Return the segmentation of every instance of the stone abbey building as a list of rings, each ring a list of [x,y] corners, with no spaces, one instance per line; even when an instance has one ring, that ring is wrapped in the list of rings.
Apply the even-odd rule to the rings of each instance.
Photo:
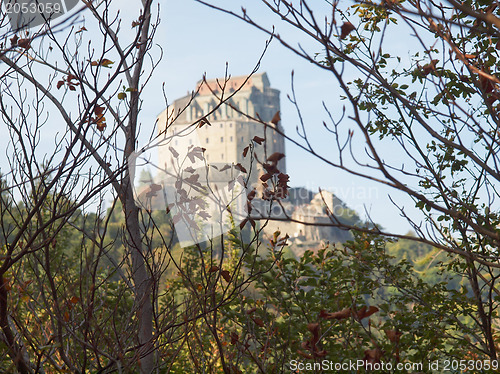
[[[164,201],[158,193],[155,198],[162,200],[165,206],[174,202],[176,209],[173,215],[179,241],[187,245],[202,242],[228,231],[230,222],[237,224],[248,218],[246,193],[255,187],[259,190],[262,183],[259,179],[265,172],[262,166],[270,156],[276,153],[286,154],[282,125],[274,118],[280,110],[280,92],[271,87],[267,75],[263,73],[250,76],[233,77],[228,80],[218,79],[200,81],[193,92],[175,101],[159,115],[157,125],[159,133],[158,150],[158,169],[162,177],[155,180],[164,190]],[[331,222],[327,212],[342,213],[346,206],[332,194],[315,195],[304,189],[294,189],[295,194],[275,205],[257,198],[252,201],[252,218],[272,217],[264,229],[264,234],[271,237],[276,230],[289,234],[292,244],[316,245],[321,241],[343,242],[350,237],[350,233],[324,225]],[[286,173],[286,157],[279,160],[276,165],[280,172]],[[307,192],[303,197],[297,191]]]
[[[285,153],[284,137],[279,134],[284,132],[280,124],[272,124],[271,121],[280,109],[279,91],[271,87],[266,72],[249,76],[231,77],[225,84],[224,79],[199,81],[193,95],[189,94],[177,100],[159,116],[158,127],[160,135],[171,140],[168,145],[159,147],[159,166],[166,165],[167,169],[171,167],[172,147],[179,153],[188,152],[189,148],[199,147],[204,149],[203,155],[204,160],[199,159],[195,160],[196,167],[201,167],[205,164],[213,166],[210,170],[210,181],[222,183],[230,178],[231,169],[220,172],[226,165],[241,164],[247,172],[249,185],[255,185],[263,171],[260,164],[275,152]],[[251,143],[255,144],[254,152],[243,156],[245,148]],[[285,158],[278,163],[279,170],[286,174]],[[260,146],[251,141],[256,136],[265,139]],[[221,103],[221,99],[229,98],[226,103]],[[257,118],[266,124],[253,120],[251,118]],[[252,160],[252,156],[258,158]]]

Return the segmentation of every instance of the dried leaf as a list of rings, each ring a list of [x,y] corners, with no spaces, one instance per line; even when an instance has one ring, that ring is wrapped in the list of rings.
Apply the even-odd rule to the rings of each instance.
[[[271,178],[273,176],[269,173],[265,173],[267,174],[263,174],[260,178],[262,182],[265,182]]]
[[[429,63],[423,66],[422,71],[423,75],[425,75],[425,76],[436,70],[436,66],[439,61],[440,60],[434,59]]]
[[[319,316],[322,318],[327,319],[335,319],[339,320],[349,318],[351,315],[351,308],[346,308],[342,310],[337,312],[330,313],[323,310],[321,311]]]
[[[96,121],[97,127],[98,130],[102,132],[103,131],[104,131],[107,125],[106,124],[106,120],[104,116],[102,115],[100,115],[97,119]]]
[[[81,300],[78,297],[74,296],[70,299],[70,303],[74,305],[75,304],[76,304]]]
[[[344,22],[342,26],[341,27],[341,33],[340,37],[341,39],[345,39],[355,28],[350,22]]]
[[[254,313],[257,309],[257,307],[253,307],[245,312],[247,313],[245,314],[249,315]]]
[[[274,125],[277,125],[280,120],[281,120],[280,115],[280,111],[277,111],[274,115],[271,121]]]
[[[27,49],[29,49],[31,46],[31,40],[29,39],[20,39],[17,41],[17,45],[22,48]]]
[[[221,276],[228,282],[232,281],[231,280],[231,276],[229,272],[230,271],[224,270],[221,271]]]
[[[256,136],[254,136],[253,141],[258,144],[261,145],[265,140],[266,139]]]
[[[215,265],[214,265],[209,269],[209,273],[211,273],[215,272],[219,270],[219,267]]]
[[[99,61],[93,61],[89,64],[92,66],[101,66],[109,68],[111,68],[110,64],[111,65],[115,63],[114,62],[108,59],[105,58]]]
[[[265,326],[264,322],[258,317],[252,317],[252,319],[258,326],[263,327]]]
[[[114,64],[114,62],[110,60],[105,58],[100,61],[100,64],[101,66],[110,68],[110,65]]]
[[[172,154],[174,158],[178,158],[179,154],[173,147],[169,147],[169,149]]]
[[[311,355],[304,352],[300,350],[297,350],[297,354],[298,354],[303,357],[308,359],[312,359],[315,358]]]
[[[248,146],[244,148],[243,153],[243,157],[246,157],[249,150],[249,146]]]
[[[267,160],[268,161],[275,163],[276,163],[285,157],[285,154],[277,152],[276,152],[269,156]]]
[[[242,230],[248,221],[248,219],[245,219],[239,224],[240,230]]]
[[[364,360],[368,362],[369,363],[374,364],[380,362],[383,352],[378,348],[374,348],[376,349],[367,350],[363,353],[365,353]]]
[[[247,194],[247,199],[250,201],[254,199],[256,195],[256,190],[254,189]]]
[[[235,166],[235,168],[244,173],[247,173],[246,167],[245,169],[241,164],[242,163],[237,163]]]
[[[402,334],[403,333],[397,330],[385,330],[385,333],[388,338],[391,342],[396,343],[398,342]]]
[[[359,320],[366,318],[379,311],[379,308],[378,308],[374,306],[369,306],[368,308],[365,306],[364,306],[357,312],[357,316]]]
[[[19,37],[16,35],[14,35],[11,39],[10,37],[11,46],[16,46],[18,43]]]
[[[104,107],[97,105],[96,105],[94,109],[94,112],[96,116],[102,115],[103,114],[105,109],[104,108]]]

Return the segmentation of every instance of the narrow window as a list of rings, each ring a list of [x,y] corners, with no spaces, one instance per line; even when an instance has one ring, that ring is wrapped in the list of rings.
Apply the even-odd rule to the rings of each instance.
[[[230,136],[230,142],[233,142],[233,138],[234,137]]]
[[[206,144],[210,143],[209,142],[209,138],[207,136],[206,140]]]
[[[222,136],[220,139],[221,143],[222,142],[224,141]]]

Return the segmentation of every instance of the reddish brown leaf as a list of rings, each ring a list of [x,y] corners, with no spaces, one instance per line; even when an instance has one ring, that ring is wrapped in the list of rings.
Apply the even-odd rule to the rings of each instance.
[[[237,163],[235,166],[235,168],[239,170],[244,173],[247,173],[247,170],[240,164],[242,163]]]
[[[286,156],[282,153],[276,152],[269,156],[267,160],[267,161],[271,162],[276,163],[285,157]]]
[[[17,41],[17,45],[22,48],[27,49],[29,49],[31,46],[31,40],[29,39],[20,39]]]
[[[12,46],[14,46],[18,44],[19,37],[16,35],[14,35],[11,39],[10,37],[11,45]]]
[[[300,350],[298,350],[297,353],[301,356],[308,359],[312,359],[315,358],[311,355],[304,352]]]
[[[254,313],[257,309],[257,307],[252,307],[252,308],[246,311],[246,315],[247,314],[249,315]]]
[[[209,273],[211,273],[215,272],[219,270],[219,267],[215,265],[214,265],[209,269]]]
[[[101,132],[105,130],[106,126],[106,121],[104,116],[103,115],[99,115],[101,116],[98,116],[97,121],[96,119],[97,129]]]
[[[203,118],[199,121],[198,128],[202,128],[205,125],[207,125],[211,126],[210,122],[204,118]]]
[[[309,323],[307,326],[308,330],[313,334],[313,337],[319,337],[319,330],[320,326],[319,323]]]
[[[436,66],[439,60],[435,59],[429,63],[423,66],[422,71],[422,72],[425,76],[436,70]]]
[[[59,89],[64,85],[64,81],[62,80],[61,80],[57,82],[57,89]]]
[[[230,334],[231,340],[231,344],[234,345],[239,341],[239,335],[235,332],[231,332],[231,336]]]
[[[103,114],[105,109],[104,108],[104,107],[97,105],[96,105],[94,109],[94,112],[96,116],[99,116]]]
[[[253,141],[258,144],[261,145],[265,140],[266,139],[256,136],[254,136]]]
[[[344,22],[342,26],[341,27],[341,33],[340,37],[341,39],[345,39],[355,28],[350,22]]]
[[[260,178],[262,182],[265,182],[271,178],[273,176],[269,173],[265,173],[267,174],[263,174]]]
[[[247,198],[250,201],[254,199],[256,195],[256,190],[254,189],[248,193]]]
[[[403,333],[397,330],[385,330],[385,333],[388,338],[391,342],[395,343],[399,342],[399,340],[402,334]]]
[[[248,146],[244,148],[243,153],[243,157],[246,157],[249,149],[249,146]]]
[[[258,326],[263,327],[265,326],[264,322],[258,317],[252,317],[252,319]]]
[[[366,350],[365,353],[364,360],[372,364],[379,363],[383,353],[379,348],[374,348],[376,349]]]
[[[274,125],[277,125],[280,120],[281,120],[280,115],[280,111],[277,111],[274,115],[271,121]]]
[[[114,62],[110,60],[105,58],[100,61],[100,65],[104,67],[110,67],[110,65],[114,64]]]
[[[78,303],[80,299],[78,297],[74,296],[70,299],[70,303],[72,304],[76,304]]]
[[[245,219],[239,224],[240,230],[242,230],[248,221],[248,219]]]
[[[369,306],[367,309],[366,306],[362,306],[364,307],[357,313],[358,317],[360,320],[364,318],[366,318],[379,311],[379,308],[378,308],[374,306]]]
[[[231,276],[229,272],[230,271],[224,270],[223,269],[220,273],[223,278],[228,282],[232,281],[231,280]]]
[[[337,312],[330,313],[323,310],[320,313],[320,317],[326,319],[335,319],[339,320],[349,318],[351,315],[351,308],[346,308],[342,310]]]

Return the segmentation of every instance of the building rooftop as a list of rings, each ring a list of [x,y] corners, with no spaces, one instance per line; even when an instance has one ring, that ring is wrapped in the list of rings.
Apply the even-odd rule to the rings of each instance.
[[[240,89],[240,91],[248,91],[255,87],[261,91],[262,91],[266,88],[270,87],[270,83],[266,73],[261,73],[250,76],[239,76],[231,77],[225,82],[224,78],[201,80],[197,82],[197,90],[199,87],[199,95],[210,95],[214,93],[220,93],[225,83],[227,92],[234,92],[234,90]]]

